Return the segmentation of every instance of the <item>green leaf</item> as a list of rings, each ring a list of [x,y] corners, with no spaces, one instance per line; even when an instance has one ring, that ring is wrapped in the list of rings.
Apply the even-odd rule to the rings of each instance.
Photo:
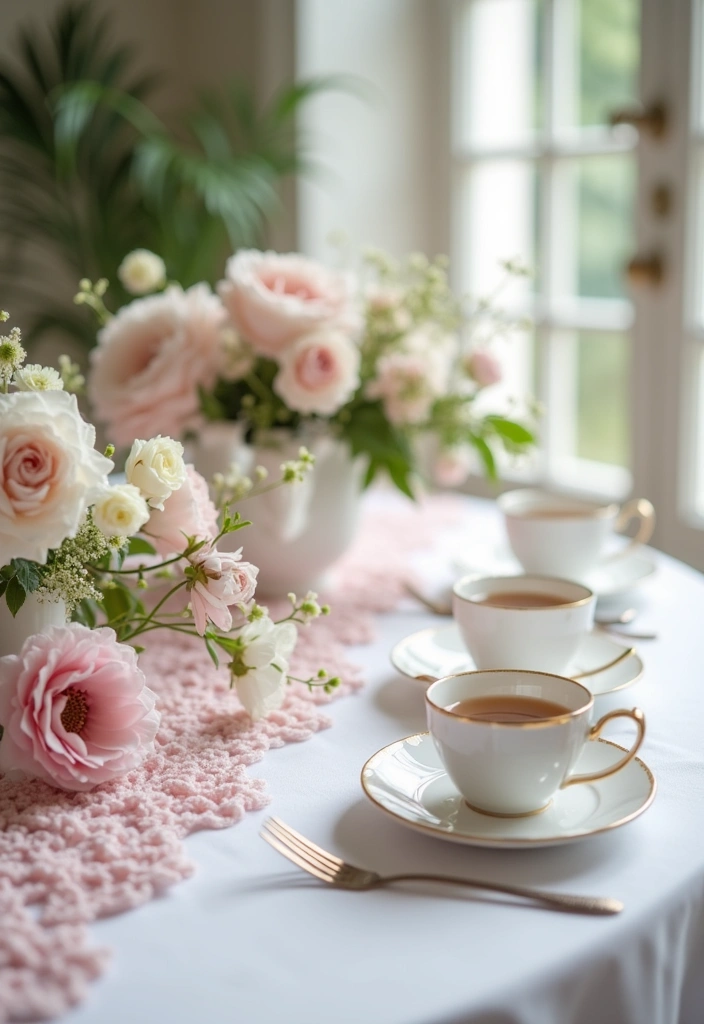
[[[145,650],[145,646],[134,645],[133,648],[135,652],[139,655],[140,654]]]
[[[137,601],[133,594],[122,583],[116,586],[102,591],[102,603],[107,619],[108,625],[112,625],[117,621],[128,616],[136,610]]]
[[[215,648],[210,638],[207,636],[203,639],[205,639],[205,643],[208,653],[216,668],[219,668],[219,659]]]
[[[492,480],[496,480],[498,475],[494,456],[490,448],[484,439],[478,436],[472,436],[470,440],[480,455],[488,477]]]
[[[97,624],[96,604],[90,599],[83,599],[74,609],[72,616],[72,620],[80,623],[91,629],[95,628]]]
[[[128,553],[130,555],[147,554],[152,555],[156,553],[156,551],[152,544],[142,537],[132,537],[129,542]]]
[[[212,392],[208,392],[199,384],[198,389],[200,411],[208,420],[215,421],[226,419],[226,410],[224,406]]]
[[[5,594],[6,602],[12,616],[15,617],[17,613],[24,604],[26,597],[26,592],[16,575],[9,582]]]
[[[35,562],[23,559],[13,559],[10,564],[15,571],[15,575],[22,586],[26,593],[32,593],[41,585],[42,579],[42,575],[40,567]]]
[[[486,422],[491,424],[493,428],[498,435],[516,445],[522,446],[532,444],[535,440],[534,436],[527,428],[516,422],[502,417],[492,415],[486,418]]]

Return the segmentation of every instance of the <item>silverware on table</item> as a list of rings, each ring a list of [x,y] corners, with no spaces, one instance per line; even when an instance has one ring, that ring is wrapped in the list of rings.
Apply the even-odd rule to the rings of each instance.
[[[622,902],[612,898],[578,896],[478,880],[423,873],[411,873],[383,876],[350,864],[324,850],[278,819],[274,817],[267,819],[260,834],[272,847],[299,867],[326,884],[345,889],[363,891],[398,882],[417,881],[463,886],[518,897],[556,910],[597,915],[611,915],[619,913],[623,908]]]

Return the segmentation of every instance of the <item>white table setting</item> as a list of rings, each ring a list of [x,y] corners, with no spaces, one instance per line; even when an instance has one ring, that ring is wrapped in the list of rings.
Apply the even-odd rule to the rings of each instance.
[[[94,939],[113,948],[113,964],[85,1003],[62,1018],[75,1024],[114,1024],[127,1020],[271,1022],[373,1021],[385,1024],[443,1024],[451,1021],[582,1024],[596,1020],[645,1024],[696,1024],[704,1011],[704,988],[698,966],[704,945],[704,760],[700,726],[704,713],[698,663],[704,652],[700,623],[704,581],[699,573],[652,549],[641,548],[636,557],[648,568],[638,586],[609,596],[608,610],[636,607],[638,615],[622,632],[657,632],[656,640],[630,640],[614,633],[593,634],[605,648],[635,646],[636,654],[616,668],[617,680],[597,696],[597,714],[638,706],[648,725],[628,782],[586,784],[567,825],[553,807],[543,817],[541,843],[506,842],[505,822],[466,810],[464,841],[451,843],[441,829],[411,829],[403,803],[381,807],[367,796],[378,780],[359,777],[370,758],[381,758],[398,797],[408,785],[409,760],[397,757],[406,737],[419,737],[407,747],[419,763],[432,764],[436,789],[439,762],[426,737],[425,685],[412,677],[417,649],[408,651],[409,636],[446,637],[456,627],[409,596],[393,611],[375,617],[375,640],[351,649],[351,658],[362,668],[367,685],[355,695],[330,705],[333,726],[302,746],[294,743],[272,752],[254,773],[265,777],[273,798],[269,807],[246,815],[237,828],[193,834],[185,844],[198,869],[192,878],[135,911],[94,923]],[[267,845],[259,835],[271,815],[341,860],[380,874],[429,873],[623,902],[623,911],[610,917],[565,913],[511,896],[425,882],[408,882],[360,892],[344,890],[315,879]],[[465,498],[457,525],[440,530],[433,546],[409,558],[409,576],[436,597],[467,553],[470,534],[487,551],[502,543],[502,525],[494,503]],[[627,747],[632,743],[632,723],[615,719],[605,727],[605,738]],[[393,510],[401,499],[374,495],[368,500]],[[483,834],[465,826],[472,815],[485,821]],[[452,672],[466,669],[455,641]],[[419,801],[430,789],[422,782],[409,794]]]

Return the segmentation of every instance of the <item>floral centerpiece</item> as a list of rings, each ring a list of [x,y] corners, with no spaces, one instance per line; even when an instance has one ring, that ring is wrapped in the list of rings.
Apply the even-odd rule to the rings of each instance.
[[[432,438],[435,449],[434,465],[439,483],[459,484],[471,470],[475,452],[489,476],[495,476],[497,451],[521,454],[535,442],[531,426],[506,415],[478,411],[477,397],[503,377],[485,325],[506,329],[487,301],[467,312],[449,289],[444,258],[432,262],[418,253],[400,264],[379,251],[367,254],[364,279],[326,267],[301,255],[242,250],[229,259],[215,295],[204,283],[185,290],[167,282],[166,267],[157,255],[141,250],[127,256],[120,270],[121,283],[138,298],[111,317],[102,302],[106,284],[84,281],[76,300],[93,306],[101,320],[88,388],[97,415],[118,443],[127,444],[133,436],[145,433],[145,423],[157,424],[160,431],[181,439],[212,420],[237,421],[249,441],[283,428],[304,440],[323,431],[347,444],[351,454],[366,457],[366,484],[384,469],[399,489],[412,496],[420,439]],[[515,263],[505,264],[509,273],[523,273]]]
[[[60,370],[26,363],[18,328],[0,339],[0,616],[15,618],[30,602],[51,609],[55,625],[31,633],[16,652],[0,658],[0,772],[22,771],[71,790],[87,790],[136,766],[152,749],[159,722],[158,707],[139,667],[140,640],[154,630],[165,629],[201,638],[215,664],[225,654],[233,687],[254,719],[281,705],[298,627],[327,612],[312,593],[299,600],[292,593],[290,614],[276,623],[254,599],[258,568],[242,558],[242,549],[221,551],[218,543],[249,524],[225,502],[219,510],[211,500],[206,481],[184,460],[182,444],[167,436],[133,440],[125,467],[125,483],[111,484],[113,445],[102,454],[95,449],[95,429],[81,417],[74,391],[83,381],[74,365],[62,358]],[[281,481],[266,483],[260,473],[251,493],[301,481],[314,459],[302,448],[299,458],[282,465]],[[340,682],[323,672],[302,682],[329,690]],[[149,608],[143,599],[153,583],[158,588]]]

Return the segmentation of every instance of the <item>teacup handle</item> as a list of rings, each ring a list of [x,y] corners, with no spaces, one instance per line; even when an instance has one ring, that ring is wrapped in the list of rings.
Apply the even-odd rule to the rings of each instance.
[[[588,736],[588,740],[597,739],[604,727],[610,720],[620,717],[628,717],[633,719],[636,723],[638,730],[636,738],[631,748],[621,759],[611,766],[596,772],[569,776],[562,784],[561,788],[580,783],[591,782],[607,777],[617,772],[630,762],[634,757],[642,744],[645,733],[645,715],[638,707],[630,710],[622,709],[611,711],[604,715],[591,729]]]
[[[623,549],[610,556],[609,561],[621,558],[632,553],[637,547],[648,542],[652,536],[655,526],[655,509],[649,500],[642,498],[629,501],[622,506],[614,526],[615,532],[623,532],[630,522],[635,519],[639,520],[638,532]]]

